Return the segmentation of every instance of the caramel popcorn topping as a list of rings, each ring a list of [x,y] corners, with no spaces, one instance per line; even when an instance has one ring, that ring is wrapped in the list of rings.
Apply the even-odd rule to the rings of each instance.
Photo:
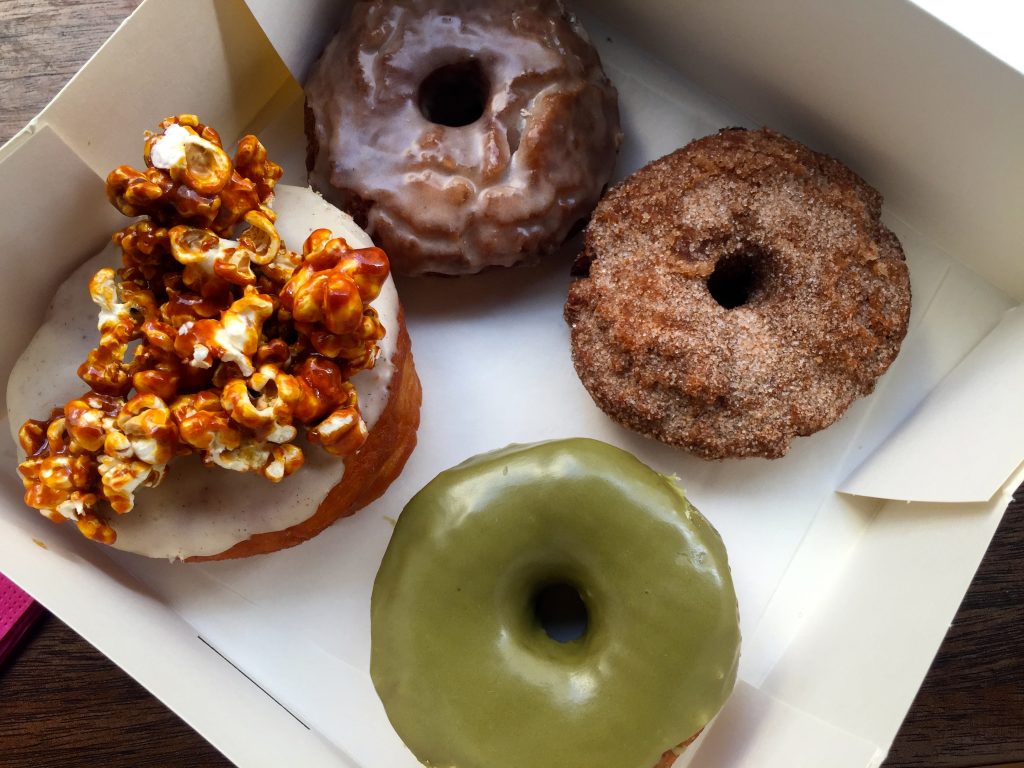
[[[122,253],[121,269],[100,269],[89,283],[89,293],[98,310],[99,341],[77,370],[89,390],[41,420],[27,420],[18,436],[26,458],[19,466],[27,503],[55,521],[73,520],[85,537],[110,544],[117,538],[108,519],[132,511],[137,490],[163,481],[173,457],[196,453],[206,465],[259,474],[275,484],[297,471],[305,462],[299,434],[334,456],[347,456],[360,449],[368,434],[351,377],[375,365],[385,330],[371,304],[390,273],[386,256],[377,248],[354,249],[324,228],[310,234],[299,253],[288,250],[278,233],[270,204],[281,173],[255,135],[243,137],[232,160],[215,131],[190,114],[165,119],[144,143],[145,170],[122,166],[108,174],[107,199],[126,216],[141,217],[112,236]]]

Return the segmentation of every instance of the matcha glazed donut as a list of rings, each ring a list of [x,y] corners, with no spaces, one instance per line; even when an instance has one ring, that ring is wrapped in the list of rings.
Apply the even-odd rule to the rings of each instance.
[[[377,576],[372,595],[372,678],[392,724],[408,747],[425,765],[449,768],[642,768],[671,764],[670,749],[693,738],[720,709],[734,686],[740,650],[737,605],[722,539],[673,482],[618,448],[586,438],[510,447],[476,457],[442,473],[421,490],[404,509]],[[557,590],[575,592],[585,607],[585,628],[580,636],[564,643],[552,638],[539,619],[537,601]]]

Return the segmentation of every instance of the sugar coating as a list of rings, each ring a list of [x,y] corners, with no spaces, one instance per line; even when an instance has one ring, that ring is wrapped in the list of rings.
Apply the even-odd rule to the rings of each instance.
[[[565,309],[576,371],[599,407],[624,426],[710,459],[752,456],[776,458],[786,453],[794,436],[809,435],[837,421],[856,398],[868,394],[896,356],[907,329],[911,300],[909,276],[900,242],[880,221],[882,196],[840,162],[771,131],[730,129],[694,142],[646,166],[610,192],[599,205],[587,230],[579,271],[588,273],[572,284]],[[716,302],[706,283],[721,259],[744,253],[756,275],[747,301],[730,309]]]
[[[579,22],[556,0],[379,0],[357,3],[349,21],[329,45],[306,83],[309,182],[330,201],[352,214],[387,253],[396,274],[460,274],[536,260],[553,252],[592,210],[611,175],[621,138],[616,94]],[[468,62],[480,67],[488,87],[481,117],[471,124],[455,127],[433,123],[421,112],[420,86],[436,69]]]

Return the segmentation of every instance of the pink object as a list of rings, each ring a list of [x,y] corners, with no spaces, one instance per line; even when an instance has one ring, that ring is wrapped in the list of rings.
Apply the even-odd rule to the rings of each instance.
[[[43,607],[0,573],[0,666],[2,666],[18,645],[30,627],[44,612]]]

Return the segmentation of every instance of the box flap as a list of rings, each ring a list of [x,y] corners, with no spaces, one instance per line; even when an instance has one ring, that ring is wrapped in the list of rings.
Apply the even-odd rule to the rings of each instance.
[[[826,599],[807,618],[799,632],[761,687],[765,692],[874,743],[891,744],[941,642],[1013,493],[1009,487],[987,503],[954,505],[887,502],[867,528]]]
[[[292,74],[299,83],[304,82],[307,72],[350,11],[353,4],[350,0],[304,0],[301,4],[283,3],[278,0],[246,0],[252,13]]]
[[[1024,308],[1019,307],[1007,313],[999,324],[941,383],[920,406],[840,487],[842,492],[864,496],[932,502],[978,502],[990,500],[1020,463],[1024,447],[1024,401],[1019,390],[1024,374]]]
[[[227,144],[232,142],[290,75],[243,0],[146,0],[34,121],[54,127],[93,170],[105,177],[110,170],[122,164],[140,165],[142,132],[154,128],[164,116],[191,112],[218,129]]]
[[[5,574],[30,590],[33,596],[146,688],[159,692],[161,700],[238,765],[300,765],[312,768],[356,768],[336,748],[291,715],[225,659],[186,622],[167,607],[142,584],[116,567],[103,551],[83,539],[54,536],[55,526],[40,515],[0,516],[0,558]],[[0,455],[6,467],[14,462],[11,441],[3,440]],[[131,631],[116,631],[126,625],[128,615]],[[3,473],[4,481],[13,480],[8,472]],[[204,695],[212,689],[217,696]]]
[[[6,220],[19,225],[0,227],[0,261],[7,275],[16,275],[17,279],[0,281],[0,304],[5,310],[5,331],[0,338],[0,369],[8,371],[42,321],[51,296],[75,266],[102,248],[114,230],[123,225],[123,218],[106,200],[103,181],[74,153],[54,130],[44,126],[23,135],[16,146],[0,164],[0,207]],[[47,270],[26,269],[22,264],[42,259],[53,265]],[[36,183],[38,179],[60,179],[58,184]],[[5,405],[6,391],[4,386],[0,391],[0,403]]]
[[[740,680],[730,698],[699,745],[695,744],[692,757],[686,750],[675,768],[819,768],[874,768],[882,762],[886,751],[868,741],[800,711]],[[744,739],[736,739],[736,733],[746,734]]]

